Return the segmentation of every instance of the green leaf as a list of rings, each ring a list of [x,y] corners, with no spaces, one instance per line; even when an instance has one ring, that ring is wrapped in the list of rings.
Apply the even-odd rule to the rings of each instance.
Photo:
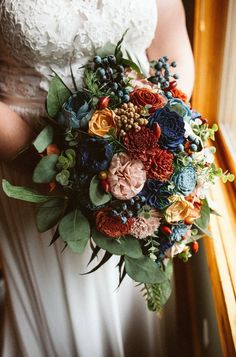
[[[59,77],[58,75],[55,75],[50,83],[47,98],[47,111],[49,116],[53,118],[57,115],[62,106],[66,101],[72,93],[71,92]]]
[[[50,196],[42,195],[36,191],[32,189],[24,187],[16,186],[10,184],[7,180],[3,179],[2,184],[3,190],[8,197],[17,199],[22,200],[28,202],[36,203],[40,203],[48,201],[52,197]]]
[[[96,245],[112,254],[117,255],[126,255],[134,258],[138,258],[142,256],[142,251],[139,243],[135,238],[131,237],[127,237],[118,239],[110,238],[95,230],[92,235],[92,237]]]
[[[128,59],[122,58],[121,63],[125,66],[130,67],[138,73],[141,74],[141,71],[137,64],[132,61]]]
[[[210,208],[206,199],[204,199],[203,204],[201,207],[200,216],[200,218],[196,219],[195,222],[196,226],[202,230],[206,230],[208,227],[210,219]]]
[[[67,245],[70,247],[73,252],[80,254],[82,254],[84,251],[88,241],[86,240],[79,240],[75,241],[67,241]]]
[[[38,208],[36,218],[36,224],[39,231],[40,232],[44,232],[53,227],[57,224],[61,217],[62,217],[66,207],[66,200],[61,198],[51,198],[51,199],[44,203]]]
[[[53,140],[53,128],[49,125],[42,130],[34,141],[33,144],[36,149],[39,153],[43,152],[47,147],[47,146],[51,144]]]
[[[121,46],[125,36],[128,30],[127,28],[126,30],[119,41],[118,42],[115,48],[114,55],[115,53],[115,57],[119,59],[121,56],[122,58],[122,55]]]
[[[103,205],[111,200],[112,196],[110,193],[108,193],[102,192],[101,188],[100,187],[100,180],[96,177],[98,176],[94,176],[91,181],[90,184],[89,191],[89,195],[90,199],[94,206],[98,206]]]
[[[116,46],[113,44],[109,42],[107,43],[106,43],[104,47],[100,48],[95,51],[97,56],[103,57],[113,54],[114,54]]]
[[[143,256],[137,259],[132,258],[127,256],[125,256],[125,268],[128,275],[135,281],[143,283],[151,283],[151,284],[164,282],[166,280],[166,276],[165,275],[154,261],[147,257]]]
[[[72,250],[78,253],[82,253],[83,252],[88,241],[90,237],[90,226],[88,221],[86,217],[80,211],[76,209],[65,216],[61,221],[59,225],[59,232],[62,239],[70,246]]]
[[[37,183],[48,183],[52,181],[57,173],[56,169],[55,169],[58,158],[58,155],[54,154],[50,155],[48,155],[43,157],[38,164],[34,170],[33,175],[33,181]]]

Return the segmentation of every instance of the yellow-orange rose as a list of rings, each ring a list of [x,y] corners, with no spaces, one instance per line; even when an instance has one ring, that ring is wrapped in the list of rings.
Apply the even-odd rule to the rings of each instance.
[[[106,135],[107,135],[111,128],[116,130],[115,117],[115,113],[111,110],[107,108],[106,108],[102,110],[96,110],[92,116],[91,120],[89,122],[89,131],[88,131],[90,135],[94,135],[102,137]]]
[[[166,210],[165,215],[165,217],[168,223],[172,223],[177,222],[181,220],[183,220],[190,215],[190,213],[194,208],[192,204],[184,199],[185,198],[177,196],[173,196],[168,199],[173,202]]]

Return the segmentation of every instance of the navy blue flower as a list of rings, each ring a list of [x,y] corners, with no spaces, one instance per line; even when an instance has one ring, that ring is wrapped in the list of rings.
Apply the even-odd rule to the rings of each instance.
[[[65,125],[69,128],[78,129],[82,128],[80,129],[86,128],[87,125],[91,117],[92,113],[92,111],[87,101],[88,99],[83,93],[79,92],[76,94],[74,94],[68,98],[68,100],[63,104],[61,112],[60,112],[58,117],[58,121],[60,124]]]
[[[153,114],[149,120],[148,127],[151,128],[153,127],[154,123],[156,123],[160,126],[161,130],[161,135],[159,139],[158,144],[163,148],[172,151],[176,151],[179,144],[183,144],[185,138],[184,137],[185,130],[184,127],[184,121],[182,117],[174,111],[171,111],[166,105],[165,107],[157,111]]]
[[[161,210],[170,205],[170,203],[168,199],[173,193],[168,187],[168,185],[156,180],[148,179],[145,184],[144,188],[143,189],[140,193],[139,195],[144,196],[146,199],[146,204],[155,208]]]
[[[89,137],[84,140],[81,144],[78,149],[78,155],[79,165],[81,169],[87,173],[91,173],[95,174],[99,172],[107,169],[113,155],[113,150],[112,145],[105,140],[98,138],[93,137]]]
[[[187,165],[189,166],[184,166],[181,168],[173,175],[172,180],[175,184],[177,191],[185,196],[188,196],[194,189],[196,185],[196,183],[197,175],[195,170],[192,165]]]
[[[188,229],[188,226],[182,223],[177,224],[179,225],[173,225],[172,228],[172,232],[169,238],[170,238],[171,242],[179,242],[186,233]]]

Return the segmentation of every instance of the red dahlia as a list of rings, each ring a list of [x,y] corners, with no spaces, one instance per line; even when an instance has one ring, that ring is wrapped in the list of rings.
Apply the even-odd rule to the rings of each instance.
[[[99,210],[96,214],[96,226],[97,230],[106,235],[113,238],[118,238],[122,236],[127,235],[130,231],[132,219],[128,219],[126,223],[124,225],[121,221],[120,217],[115,217],[111,216],[111,210],[108,208],[107,208]]]
[[[146,154],[146,160],[144,163],[145,169],[147,173],[148,178],[153,179],[155,179],[161,181],[165,181],[169,180],[172,175],[174,170],[173,163],[173,159],[174,157],[172,153],[166,150],[156,147],[153,149],[149,150]]]
[[[145,160],[146,156],[146,151],[155,147],[156,147],[157,143],[157,138],[153,131],[142,125],[141,130],[137,132],[133,130],[129,130],[123,140],[126,148],[128,152],[131,157],[136,159]]]

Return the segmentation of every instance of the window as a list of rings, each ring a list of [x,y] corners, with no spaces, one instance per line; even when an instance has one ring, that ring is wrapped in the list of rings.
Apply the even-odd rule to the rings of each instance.
[[[236,0],[195,0],[194,48],[196,72],[196,80],[192,103],[199,112],[211,122],[218,122],[220,129],[217,138],[217,160],[220,166],[227,168],[235,174],[236,136],[236,48],[235,44],[236,32]],[[213,216],[211,220],[211,228],[214,239],[205,240],[206,252],[214,295],[214,299],[223,354],[227,356],[234,356],[236,351],[236,306],[235,302],[236,288],[236,222],[235,218],[236,208],[236,183],[224,185],[220,182],[215,185],[211,193],[213,200],[217,202],[222,217]]]

